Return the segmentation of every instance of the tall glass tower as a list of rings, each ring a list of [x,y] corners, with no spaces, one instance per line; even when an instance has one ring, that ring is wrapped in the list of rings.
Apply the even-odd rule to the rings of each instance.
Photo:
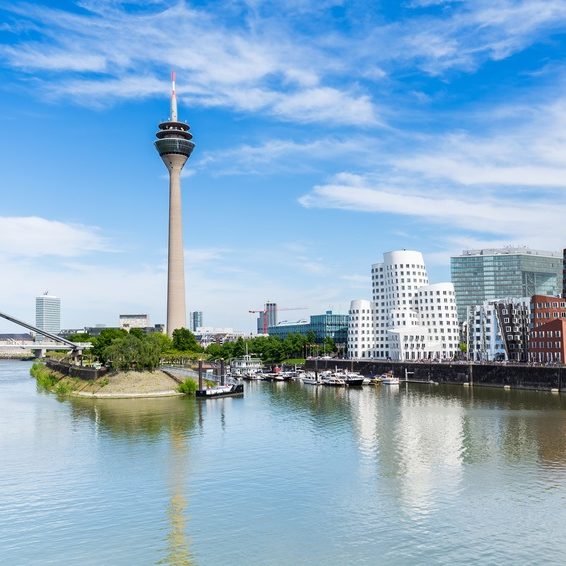
[[[46,291],[43,295],[36,297],[36,327],[52,334],[58,334],[60,331],[60,322],[61,300],[59,297],[51,296]],[[43,336],[38,334],[37,339],[40,340],[46,340]]]
[[[507,247],[498,249],[465,250],[460,256],[451,257],[451,275],[455,290],[458,316],[460,322],[466,321],[466,308],[483,304],[486,300],[529,297],[536,294],[547,295],[558,295],[562,289],[562,255],[554,252],[532,250],[525,247]]]
[[[170,337],[175,329],[186,327],[185,285],[182,225],[181,192],[180,178],[181,170],[194,149],[194,145],[188,124],[177,119],[177,102],[175,88],[175,73],[172,72],[172,88],[170,112],[170,119],[159,124],[159,130],[156,135],[155,146],[169,172],[169,225],[168,258],[167,311],[167,332]]]

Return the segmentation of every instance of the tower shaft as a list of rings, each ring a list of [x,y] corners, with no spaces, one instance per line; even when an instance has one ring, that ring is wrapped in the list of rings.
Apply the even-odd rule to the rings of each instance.
[[[186,160],[186,156],[178,155],[170,155],[171,164],[169,168],[170,181],[169,186],[169,227],[168,250],[168,275],[167,298],[167,333],[171,336],[174,329],[186,327],[185,284],[183,240],[182,227],[182,215],[180,178],[181,170]]]

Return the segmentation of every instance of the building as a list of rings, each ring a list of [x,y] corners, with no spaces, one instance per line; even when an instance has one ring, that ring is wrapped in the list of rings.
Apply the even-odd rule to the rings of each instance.
[[[150,325],[149,315],[145,314],[119,314],[119,327],[128,331],[133,328],[139,328],[143,329],[151,326]]]
[[[172,336],[173,330],[180,328],[186,328],[185,283],[182,226],[181,191],[180,177],[182,168],[193,151],[195,145],[191,140],[193,135],[189,132],[190,126],[185,122],[179,121],[177,115],[177,102],[175,88],[175,74],[172,72],[172,89],[170,111],[170,119],[159,124],[159,130],[156,135],[155,146],[169,172],[169,231],[168,254],[167,307],[167,321],[166,326],[168,335]]]
[[[235,342],[239,338],[243,338],[247,335],[241,331],[237,331],[232,328],[224,328],[204,327],[200,326],[195,332],[195,337],[201,346],[205,348],[211,344],[222,344],[228,342]]]
[[[482,304],[467,308],[467,350],[468,358],[473,361],[498,361],[507,359],[506,349],[502,338],[498,322],[497,311],[492,301],[486,301]]]
[[[347,338],[349,358],[389,359],[400,360],[443,359],[454,357],[458,351],[459,334],[454,289],[451,283],[442,283],[430,285],[422,254],[417,251],[402,250],[384,253],[383,262],[372,265],[371,274],[373,300],[353,300],[350,307]]]
[[[474,307],[468,307],[467,327],[468,331],[467,342],[469,359],[475,361],[501,361],[506,360],[520,362],[526,362],[528,358],[528,347],[531,322],[531,298],[506,298],[488,301]]]
[[[61,301],[59,297],[51,296],[46,291],[43,295],[36,297],[36,309],[35,326],[39,329],[43,330],[52,334],[59,334],[61,327],[60,317],[61,313]],[[42,339],[40,335],[38,335],[38,339]]]
[[[566,249],[564,249],[563,252],[563,269],[562,288],[562,297],[566,298]]]
[[[536,295],[531,298],[531,323],[529,341],[529,361],[543,363],[566,363],[565,351],[566,345],[565,331],[566,317],[566,298],[562,297]]]
[[[276,326],[278,323],[278,308],[276,303],[270,302],[265,303],[263,312],[260,312],[257,321],[257,334],[268,334],[268,328]]]
[[[536,294],[555,295],[562,290],[562,256],[554,252],[532,250],[526,247],[508,247],[497,249],[464,250],[462,254],[451,258],[451,275],[456,295],[458,318],[461,323],[466,320],[467,308],[482,304],[487,301],[505,297],[516,298],[529,297]]]
[[[197,331],[197,329],[203,326],[203,315],[202,311],[194,311],[189,313],[189,328],[193,333]]]
[[[309,321],[303,319],[293,322],[283,321],[275,325],[269,326],[268,331],[269,336],[277,336],[282,339],[291,334],[295,334],[306,335],[313,331],[316,343],[323,343],[326,338],[330,338],[338,344],[347,342],[348,315],[333,313],[330,309],[323,314],[317,315],[311,315]]]
[[[237,376],[252,375],[262,371],[263,365],[261,359],[248,354],[246,354],[240,358],[233,358],[230,362],[230,373]]]

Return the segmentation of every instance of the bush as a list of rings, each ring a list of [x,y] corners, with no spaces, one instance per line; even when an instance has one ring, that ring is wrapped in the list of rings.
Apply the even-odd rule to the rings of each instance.
[[[178,391],[187,395],[195,396],[196,391],[198,386],[196,381],[190,378],[186,378],[178,387]]]
[[[32,366],[30,370],[30,374],[35,378],[38,385],[40,387],[47,390],[51,390],[55,385],[57,383],[57,379],[50,371],[45,365],[39,362],[35,362]]]

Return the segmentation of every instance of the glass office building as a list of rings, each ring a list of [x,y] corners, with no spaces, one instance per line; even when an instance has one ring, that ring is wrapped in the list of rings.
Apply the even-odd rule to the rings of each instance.
[[[509,247],[498,249],[466,250],[459,256],[451,257],[451,276],[455,291],[458,316],[460,322],[466,321],[467,308],[482,304],[486,301],[507,297],[512,298],[529,297],[536,294],[549,295],[559,295],[562,289],[562,253],[533,250],[526,248]]]
[[[338,344],[347,342],[348,314],[337,314],[327,310],[325,314],[310,316],[310,322],[303,320],[295,322],[289,322],[285,321],[273,326],[269,326],[268,331],[269,336],[278,336],[283,339],[288,335],[295,333],[305,335],[312,331],[316,336],[317,343],[322,343],[326,337],[330,337]]]

